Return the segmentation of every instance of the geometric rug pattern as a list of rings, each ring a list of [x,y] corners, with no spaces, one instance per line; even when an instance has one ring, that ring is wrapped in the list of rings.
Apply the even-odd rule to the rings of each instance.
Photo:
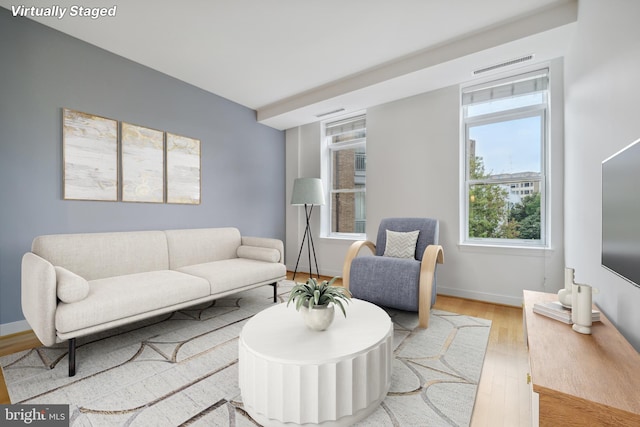
[[[0,361],[12,403],[47,404],[70,404],[70,426],[259,426],[244,410],[238,384],[238,335],[247,320],[260,311],[272,305],[272,287],[266,286],[233,295],[210,303],[101,333],[77,339],[77,376],[68,378],[67,343],[29,350],[2,357]],[[394,356],[391,390],[378,409],[357,425],[362,426],[465,426],[470,422],[491,326],[491,321],[432,309],[429,329],[419,329],[417,314],[387,309],[394,323]],[[279,288],[281,301],[286,301],[292,282],[284,281]]]

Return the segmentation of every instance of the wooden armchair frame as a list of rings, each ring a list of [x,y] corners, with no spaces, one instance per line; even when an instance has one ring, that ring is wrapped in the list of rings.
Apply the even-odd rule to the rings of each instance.
[[[424,251],[421,263],[419,283],[419,302],[418,307],[419,323],[419,327],[424,328],[428,328],[431,305],[431,297],[433,289],[433,280],[437,263],[444,264],[444,253],[441,245],[428,245]],[[342,281],[344,288],[349,289],[349,281],[351,265],[353,260],[364,246],[368,248],[375,254],[376,246],[372,241],[355,241],[348,249],[343,267]]]

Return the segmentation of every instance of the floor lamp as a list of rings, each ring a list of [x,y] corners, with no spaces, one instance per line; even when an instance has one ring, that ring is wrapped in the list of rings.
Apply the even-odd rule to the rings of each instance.
[[[315,263],[318,279],[320,278],[314,244],[310,227],[310,221],[312,210],[314,205],[324,205],[325,202],[323,188],[321,179],[315,178],[295,178],[291,201],[291,205],[298,206],[304,205],[306,221],[306,226],[293,276],[294,281],[305,240],[307,240],[308,258],[309,261],[310,277],[313,277],[311,259],[311,252],[313,249],[313,256]]]

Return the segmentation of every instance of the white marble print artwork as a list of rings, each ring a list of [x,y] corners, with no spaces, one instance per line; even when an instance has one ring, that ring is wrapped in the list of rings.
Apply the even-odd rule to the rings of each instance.
[[[164,132],[122,122],[121,127],[122,179],[122,200],[130,202],[164,203]]]
[[[200,204],[200,140],[172,134],[166,133],[167,171],[167,203],[190,204]]]
[[[79,200],[118,201],[118,142],[117,121],[64,108],[63,119],[64,186],[64,199]]]

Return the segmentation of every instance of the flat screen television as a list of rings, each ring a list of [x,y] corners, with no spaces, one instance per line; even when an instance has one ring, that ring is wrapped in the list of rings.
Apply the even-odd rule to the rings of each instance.
[[[604,161],[602,165],[602,265],[606,268],[632,283],[640,288],[640,139],[633,143]]]

